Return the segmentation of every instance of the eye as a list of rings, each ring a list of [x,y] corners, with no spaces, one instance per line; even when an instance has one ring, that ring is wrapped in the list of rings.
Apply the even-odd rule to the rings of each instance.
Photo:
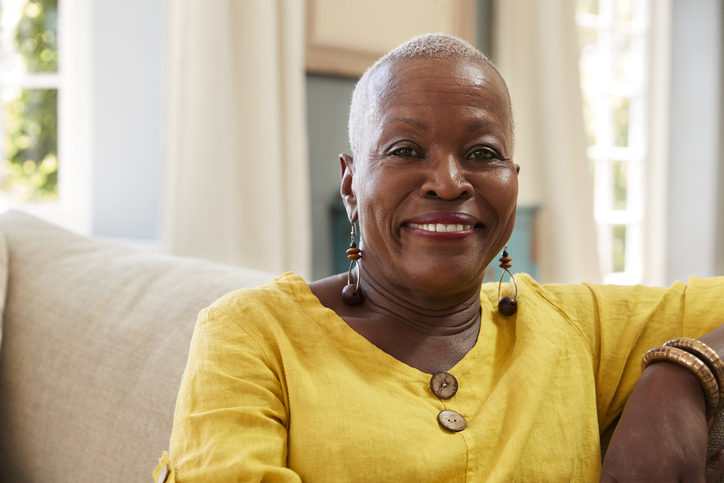
[[[473,160],[498,160],[503,158],[494,150],[486,147],[478,148],[471,151],[469,155],[468,154],[468,159]]]
[[[401,147],[393,150],[390,154],[394,156],[401,157],[421,157],[420,153],[419,153],[414,149],[410,147]]]

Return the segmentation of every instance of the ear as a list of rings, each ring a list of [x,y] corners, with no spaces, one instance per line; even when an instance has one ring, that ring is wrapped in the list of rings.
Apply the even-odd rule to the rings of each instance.
[[[352,157],[346,154],[340,154],[339,158],[341,170],[341,182],[340,193],[343,201],[350,221],[355,222],[358,216],[356,195],[353,188],[354,166]]]

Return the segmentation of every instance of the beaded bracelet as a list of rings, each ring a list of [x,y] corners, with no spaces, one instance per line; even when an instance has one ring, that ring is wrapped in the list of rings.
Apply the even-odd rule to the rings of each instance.
[[[655,348],[650,350],[643,356],[641,364],[642,372],[652,363],[663,361],[673,362],[687,369],[696,376],[704,392],[706,403],[706,416],[707,420],[712,417],[719,404],[719,385],[714,375],[707,365],[697,357],[690,353],[678,348],[669,346]]]
[[[713,373],[719,386],[720,395],[719,399],[720,403],[724,403],[724,362],[720,357],[716,351],[703,342],[696,339],[687,338],[683,337],[679,337],[666,342],[664,346],[676,347],[692,354],[697,357],[708,366]]]

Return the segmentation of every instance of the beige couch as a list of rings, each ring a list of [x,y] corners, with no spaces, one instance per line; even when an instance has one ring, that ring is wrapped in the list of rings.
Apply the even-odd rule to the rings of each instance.
[[[150,482],[159,457],[168,446],[175,401],[197,313],[220,296],[237,288],[254,286],[270,280],[273,276],[259,272],[159,254],[81,237],[21,213],[13,212],[0,216],[0,230],[5,242],[0,244],[0,293],[6,293],[0,350],[0,482],[58,482],[63,483]]]
[[[176,395],[187,356],[189,343],[198,312],[220,296],[235,289],[254,286],[272,279],[270,274],[148,252],[81,237],[21,213],[13,212],[0,216],[0,293],[5,295],[0,351],[0,482],[50,482],[59,483],[152,482],[152,472],[162,451],[168,446]],[[710,440],[710,452],[724,445],[721,411],[716,433]]]

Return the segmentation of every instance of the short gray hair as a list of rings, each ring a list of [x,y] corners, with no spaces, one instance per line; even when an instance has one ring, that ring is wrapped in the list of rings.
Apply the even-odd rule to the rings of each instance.
[[[374,122],[375,104],[370,92],[370,80],[376,71],[386,64],[401,60],[421,58],[426,59],[437,58],[460,59],[467,59],[489,68],[496,72],[505,85],[504,80],[490,60],[481,52],[464,40],[450,35],[439,33],[433,33],[417,36],[398,46],[379,59],[370,67],[366,71],[357,83],[352,96],[348,125],[348,136],[353,155],[360,153],[364,137],[369,126]],[[510,97],[508,92],[508,100],[510,106]]]

